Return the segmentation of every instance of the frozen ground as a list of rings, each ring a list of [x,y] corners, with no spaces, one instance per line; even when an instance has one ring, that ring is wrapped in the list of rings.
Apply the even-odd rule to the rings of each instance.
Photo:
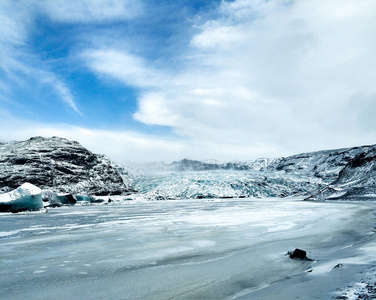
[[[368,274],[376,260],[376,241],[373,234],[375,204],[371,202],[331,203],[306,202],[288,199],[223,199],[219,200],[190,200],[160,201],[97,206],[78,206],[49,209],[48,213],[40,212],[13,214],[0,214],[0,299],[299,299],[328,299],[343,294],[347,286],[352,286],[362,273]],[[296,248],[303,248],[314,261],[297,261],[289,259],[285,252]],[[338,263],[342,266],[333,269]]]

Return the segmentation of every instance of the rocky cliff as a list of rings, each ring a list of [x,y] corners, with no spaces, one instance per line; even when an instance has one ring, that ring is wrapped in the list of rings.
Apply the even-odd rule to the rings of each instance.
[[[48,138],[38,137],[34,137],[26,141],[5,143],[5,142],[0,143],[0,190],[5,191],[16,188],[26,182],[31,183],[43,189],[49,189],[55,192],[74,193],[81,193],[97,195],[122,194],[132,191],[132,189],[126,182],[126,174],[119,172],[118,166],[113,163],[106,157],[102,155],[95,154],[81,146],[78,142],[56,137]]]

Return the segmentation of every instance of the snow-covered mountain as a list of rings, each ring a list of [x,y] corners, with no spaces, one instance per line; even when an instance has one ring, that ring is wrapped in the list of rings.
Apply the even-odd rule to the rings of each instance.
[[[106,157],[102,155],[94,154],[83,147],[77,142],[57,137],[48,138],[38,137],[34,137],[26,141],[5,143],[0,143],[0,190],[7,191],[18,187],[25,182],[31,183],[43,189],[49,189],[55,192],[95,194],[95,195],[122,194],[132,191],[127,181],[128,177],[125,171],[112,162]]]
[[[376,199],[376,145],[371,146],[351,148],[352,154],[355,154],[339,172],[334,181],[322,189],[313,194],[311,198],[314,199],[343,199],[350,200],[352,199],[357,200]]]
[[[156,199],[205,198],[232,197],[271,197],[299,196],[311,199],[348,199],[360,196],[365,197],[375,197],[376,193],[375,187],[376,177],[376,146],[363,146],[357,147],[313,152],[273,159],[258,159],[254,161],[223,163],[192,160],[186,159],[169,164],[161,163],[150,164],[143,166],[147,171],[148,176],[139,178],[134,187],[148,198]]]
[[[145,171],[145,175],[130,174],[126,169],[113,163],[106,156],[94,154],[77,143],[56,137],[50,138],[37,137],[21,142],[0,142],[0,190],[5,192],[18,187],[26,181],[46,190],[75,194],[105,195],[124,194],[138,190],[139,196],[145,199],[226,198],[231,197],[279,197],[298,196],[309,199],[363,199],[376,197],[376,145],[313,152],[273,159],[260,158],[254,161],[237,161],[226,163],[185,159],[168,164],[162,163],[144,164],[141,169]]]
[[[299,154],[287,157],[278,158],[271,161],[266,168],[269,171],[282,171],[286,173],[297,174],[312,177],[322,178],[326,182],[331,182],[337,179],[340,171],[358,156],[367,152],[376,146],[360,146],[362,147],[344,148],[345,149],[328,150],[306,153]]]

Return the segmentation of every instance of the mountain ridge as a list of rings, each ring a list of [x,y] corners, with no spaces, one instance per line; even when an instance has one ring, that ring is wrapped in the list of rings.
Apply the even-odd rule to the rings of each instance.
[[[345,148],[307,152],[280,158],[261,158],[251,161],[237,161],[221,163],[213,160],[207,161],[184,159],[167,164],[163,163],[150,163],[142,165],[146,175],[132,174],[103,155],[95,154],[83,147],[78,142],[56,137],[47,138],[41,137],[34,137],[23,142],[0,142],[0,191],[5,192],[18,187],[25,182],[29,182],[43,189],[59,193],[101,195],[123,195],[135,192],[135,188],[140,190],[140,194],[147,195],[149,199],[197,198],[234,197],[283,197],[298,196],[309,200],[376,199],[376,145],[369,145]]]

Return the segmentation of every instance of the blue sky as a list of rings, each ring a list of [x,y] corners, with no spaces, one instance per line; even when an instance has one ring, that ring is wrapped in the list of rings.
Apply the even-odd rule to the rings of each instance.
[[[94,152],[106,154],[118,162],[171,161],[187,157],[198,159],[217,159],[223,161],[254,159],[258,157],[275,157],[309,151],[376,143],[376,53],[376,2],[371,0],[268,1],[256,0],[211,1],[95,0],[31,0],[9,1],[0,1],[0,18],[3,22],[0,31],[0,140],[18,140],[37,135],[50,136],[56,135],[76,140]]]

